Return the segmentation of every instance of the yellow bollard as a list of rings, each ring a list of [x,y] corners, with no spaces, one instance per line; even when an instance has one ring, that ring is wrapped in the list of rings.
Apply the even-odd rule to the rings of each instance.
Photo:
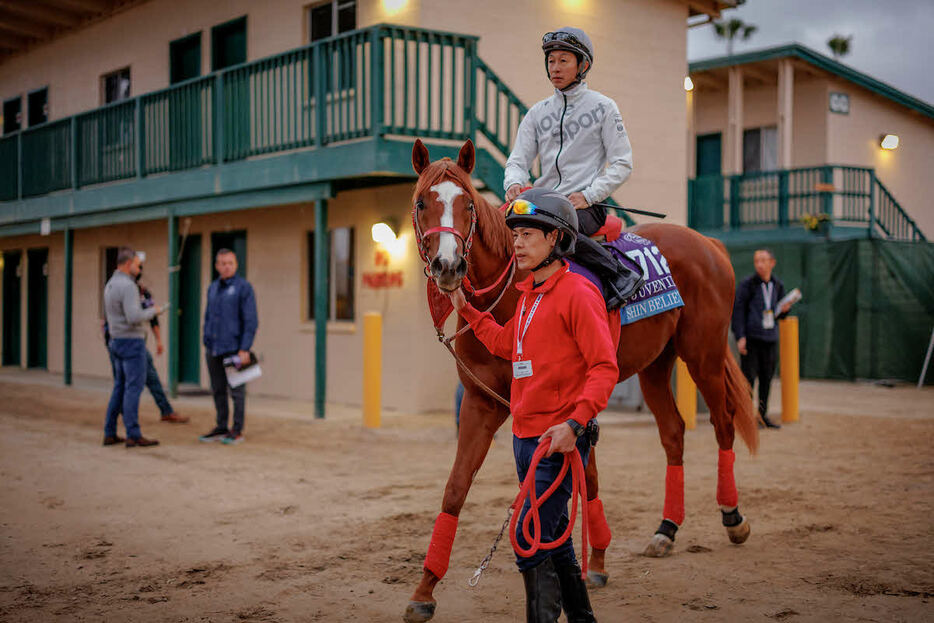
[[[795,422],[799,420],[799,341],[798,318],[789,316],[779,321],[780,339],[780,369],[782,404],[782,423]]]
[[[366,312],[364,316],[363,363],[363,414],[364,426],[370,428],[379,428],[381,417],[381,375],[382,353],[382,318],[379,312]]]
[[[692,430],[696,428],[697,398],[697,392],[696,385],[690,375],[685,363],[679,357],[676,361],[676,404],[687,429]]]

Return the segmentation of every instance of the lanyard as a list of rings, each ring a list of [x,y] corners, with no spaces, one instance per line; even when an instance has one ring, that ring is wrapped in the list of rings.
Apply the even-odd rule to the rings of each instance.
[[[517,355],[521,361],[521,359],[523,352],[522,342],[531,322],[531,321],[544,294],[544,293],[539,294],[531,308],[522,329],[521,334],[519,332],[519,326],[522,321],[522,317],[525,312],[526,297],[523,297],[522,304],[516,328],[517,340]]]
[[[774,282],[770,281],[767,285],[763,283],[760,286],[762,290],[765,303],[765,311],[771,311],[772,303],[772,297]]]

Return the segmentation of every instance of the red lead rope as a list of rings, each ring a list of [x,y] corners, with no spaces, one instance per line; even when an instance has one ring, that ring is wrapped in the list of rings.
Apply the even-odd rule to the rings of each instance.
[[[581,557],[582,577],[586,582],[587,576],[588,526],[588,514],[585,469],[578,450],[565,454],[562,467],[555,481],[539,498],[535,490],[535,476],[538,464],[550,447],[551,439],[547,438],[542,440],[532,457],[529,469],[512,506],[513,512],[509,527],[509,535],[513,548],[518,555],[526,558],[534,555],[540,550],[551,550],[563,545],[571,535],[575,523],[579,495],[582,511],[582,553]],[[569,523],[564,533],[552,542],[541,541],[541,522],[539,512],[540,507],[557,489],[563,481],[570,466],[572,473],[571,511]],[[522,528],[524,540],[532,545],[525,550],[518,544],[516,531],[519,515],[526,498],[530,500],[530,508],[523,520]],[[532,533],[528,530],[531,522]]]

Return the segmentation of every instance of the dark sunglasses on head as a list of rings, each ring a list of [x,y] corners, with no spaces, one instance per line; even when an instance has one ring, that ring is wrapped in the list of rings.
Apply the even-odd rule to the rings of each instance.
[[[562,31],[547,32],[543,37],[542,42],[544,44],[557,41],[572,44],[586,50],[586,48],[573,34]]]

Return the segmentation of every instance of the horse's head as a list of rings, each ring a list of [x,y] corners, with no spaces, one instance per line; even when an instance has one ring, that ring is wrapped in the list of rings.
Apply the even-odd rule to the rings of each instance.
[[[469,175],[475,164],[474,144],[469,139],[460,149],[456,163],[448,158],[431,163],[428,151],[422,141],[416,140],[412,156],[413,168],[419,176],[413,199],[413,222],[420,254],[437,285],[442,291],[453,291],[459,288],[468,270],[467,261],[477,223],[476,193],[470,181]]]

